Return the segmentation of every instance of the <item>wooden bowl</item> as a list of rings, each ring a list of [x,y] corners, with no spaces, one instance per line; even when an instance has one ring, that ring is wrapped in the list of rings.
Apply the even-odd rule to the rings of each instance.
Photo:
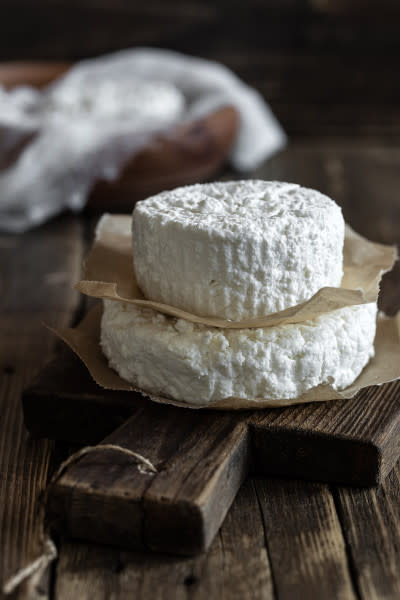
[[[202,181],[211,177],[225,161],[237,135],[239,120],[239,116],[235,108],[228,106],[215,111],[203,118],[184,125],[177,126],[173,130],[155,137],[150,144],[126,163],[119,177],[114,182],[98,181],[95,185],[88,200],[88,208],[94,211],[129,212],[136,201],[166,189],[171,189],[178,186]],[[41,88],[69,69],[70,63],[50,62],[25,62],[21,63],[0,63],[0,84],[10,88],[19,85],[29,85]]]

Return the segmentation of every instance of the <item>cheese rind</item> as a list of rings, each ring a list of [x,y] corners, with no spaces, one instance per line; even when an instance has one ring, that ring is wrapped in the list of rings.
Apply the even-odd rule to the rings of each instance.
[[[123,379],[151,394],[168,397],[194,405],[209,403],[232,397],[253,400],[256,406],[257,399],[294,399],[317,385],[329,383],[336,389],[343,389],[355,380],[374,353],[373,345],[377,310],[374,303],[343,308],[302,323],[243,330],[213,328],[166,316],[152,310],[105,299],[101,330],[101,345],[111,367],[115,369]]]
[[[132,224],[134,267],[138,284],[148,299],[165,303],[201,316],[214,316],[235,320],[258,317],[279,311],[307,300],[323,286],[339,287],[342,278],[344,230],[344,222],[341,210],[330,198],[314,190],[303,188],[295,184],[255,180],[251,181],[225,182],[192,185],[161,193],[137,204],[134,211]]]

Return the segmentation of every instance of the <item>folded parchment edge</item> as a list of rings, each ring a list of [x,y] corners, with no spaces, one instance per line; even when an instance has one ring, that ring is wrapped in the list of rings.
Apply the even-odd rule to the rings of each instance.
[[[241,329],[264,327],[307,321],[319,315],[348,306],[363,304],[377,301],[379,286],[382,276],[392,269],[397,257],[397,247],[371,242],[357,233],[346,224],[344,279],[347,284],[349,279],[354,281],[354,287],[324,287],[319,290],[308,300],[297,305],[275,313],[257,318],[234,321],[211,316],[196,315],[176,307],[144,298],[137,285],[134,274],[130,230],[131,215],[111,215],[105,214],[100,220],[96,230],[95,240],[84,264],[84,277],[75,285],[75,289],[87,296],[129,303],[145,308],[149,308],[170,316],[211,327]],[[112,281],[99,277],[103,274],[116,280]],[[126,233],[120,233],[121,225]]]

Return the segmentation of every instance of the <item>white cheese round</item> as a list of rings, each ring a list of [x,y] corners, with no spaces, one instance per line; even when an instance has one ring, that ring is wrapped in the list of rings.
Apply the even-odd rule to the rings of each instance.
[[[343,308],[302,323],[243,330],[213,328],[166,316],[152,310],[105,299],[101,330],[101,345],[110,365],[124,379],[151,394],[163,396],[195,405],[233,397],[257,401],[261,399],[294,399],[317,385],[329,383],[336,389],[343,389],[355,380],[374,353],[373,343],[375,334],[376,307],[374,303]]]
[[[282,310],[305,301],[324,286],[339,287],[342,277],[344,230],[344,222],[341,210],[330,198],[314,190],[303,188],[296,184],[248,180],[192,185],[161,193],[137,204],[133,213],[133,242],[134,266],[138,284],[148,299],[165,303],[202,316],[215,316],[235,320],[262,316]]]

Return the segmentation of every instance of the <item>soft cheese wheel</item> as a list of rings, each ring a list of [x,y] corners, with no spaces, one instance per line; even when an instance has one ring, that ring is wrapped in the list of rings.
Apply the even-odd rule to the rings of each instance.
[[[134,266],[138,284],[147,298],[174,306],[201,316],[215,316],[236,320],[267,315],[301,303],[325,286],[339,287],[342,278],[344,222],[340,208],[328,197],[316,191],[288,183],[256,181],[221,182],[188,186],[161,193],[137,204],[133,214],[133,242]]]
[[[262,398],[277,399],[295,399],[308,390],[320,384],[331,383],[335,389],[345,388],[355,380],[374,353],[373,343],[375,334],[376,308],[375,303],[343,308],[302,323],[244,330],[211,328],[160,314],[150,309],[145,309],[111,300],[105,300],[101,331],[101,345],[110,365],[124,379],[147,392],[192,404],[202,404],[232,397],[254,400]]]

